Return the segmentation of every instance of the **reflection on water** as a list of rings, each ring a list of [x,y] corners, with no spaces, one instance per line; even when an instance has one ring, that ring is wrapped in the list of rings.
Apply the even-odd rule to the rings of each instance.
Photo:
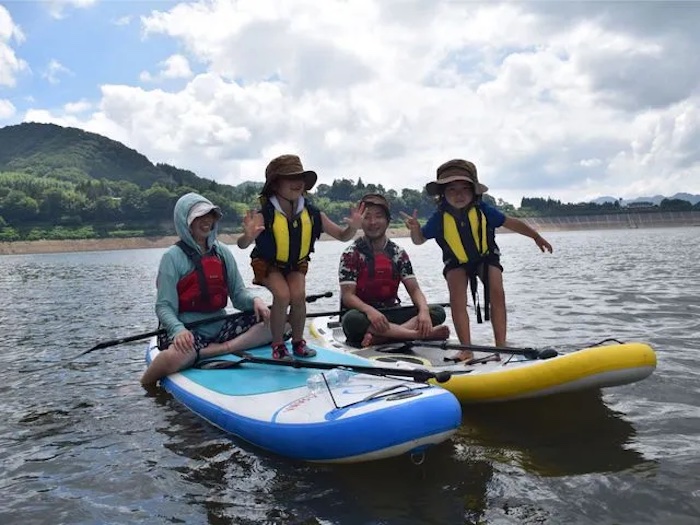
[[[598,392],[583,392],[536,400],[525,400],[513,403],[464,407],[463,424],[458,433],[462,445],[480,447],[485,456],[498,461],[512,462],[530,472],[543,476],[567,476],[580,474],[616,472],[639,466],[652,469],[656,462],[644,458],[643,454],[634,449],[635,429],[622,414],[608,408]]]
[[[204,508],[209,524],[232,523],[249,524],[265,522],[276,523],[373,523],[435,523],[478,523],[485,513],[487,505],[487,488],[493,472],[491,461],[456,457],[453,445],[448,442],[431,449],[422,463],[418,464],[405,457],[352,465],[319,465],[287,461],[235,440],[231,442],[225,435],[212,428],[198,428],[198,421],[192,421],[195,432],[188,431],[187,419],[192,416],[167,394],[161,392],[155,396],[156,403],[167,407],[167,424],[156,429],[168,436],[168,450],[188,458],[187,467],[177,466],[177,473],[200,489],[196,494],[187,494],[188,500]]]

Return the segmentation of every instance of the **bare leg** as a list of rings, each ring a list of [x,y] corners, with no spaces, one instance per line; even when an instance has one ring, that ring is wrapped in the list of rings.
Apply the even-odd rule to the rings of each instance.
[[[141,379],[141,384],[145,386],[154,384],[160,379],[168,375],[188,367],[194,363],[196,356],[194,349],[184,353],[177,351],[172,344],[167,349],[159,353],[144,373]]]
[[[467,345],[471,344],[470,327],[467,308],[467,301],[468,277],[465,271],[461,268],[456,268],[446,272],[446,279],[449,291],[453,322],[460,344]],[[473,356],[472,351],[464,350],[456,357],[461,360],[471,359]]]
[[[502,273],[497,267],[492,266],[488,266],[489,276],[489,284],[491,308],[491,320],[495,342],[495,346],[501,347],[506,346],[507,320],[505,297]]]
[[[445,325],[434,326],[427,337],[422,337],[417,329],[413,328],[408,328],[404,326],[412,321],[410,320],[402,325],[390,324],[388,329],[380,334],[376,334],[370,329],[363,339],[361,346],[369,346],[373,344],[380,344],[389,341],[414,340],[443,340],[449,337],[449,327]]]
[[[266,278],[264,284],[270,291],[273,296],[273,302],[270,315],[270,327],[273,343],[283,342],[284,327],[287,319],[287,310],[290,303],[290,291],[286,280],[280,272],[272,270]]]
[[[203,348],[200,352],[200,358],[208,358],[230,353],[238,355],[242,354],[244,350],[270,343],[272,339],[270,328],[261,322],[251,327],[247,331],[232,339],[223,343],[213,343]]]
[[[291,272],[287,277],[287,283],[289,288],[290,302],[291,306],[290,311],[289,320],[292,332],[292,341],[300,341],[303,337],[303,333],[306,316],[305,275],[300,272]]]

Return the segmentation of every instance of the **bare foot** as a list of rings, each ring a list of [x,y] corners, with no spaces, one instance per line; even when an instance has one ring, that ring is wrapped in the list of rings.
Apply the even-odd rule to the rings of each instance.
[[[444,340],[448,338],[450,334],[450,328],[446,325],[440,325],[432,328],[430,333],[426,340]]]
[[[473,359],[473,352],[472,352],[468,350],[461,350],[454,358],[455,360],[460,362],[467,361]]]

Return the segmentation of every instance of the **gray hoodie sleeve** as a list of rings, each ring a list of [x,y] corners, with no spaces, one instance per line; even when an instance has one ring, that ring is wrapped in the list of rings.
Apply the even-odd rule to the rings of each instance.
[[[253,301],[254,297],[246,288],[234,257],[228,247],[222,243],[217,241],[219,251],[223,256],[225,260],[227,272],[227,281],[229,292],[229,296],[234,307],[241,311],[253,311]]]
[[[185,329],[185,327],[178,317],[178,301],[177,288],[178,276],[172,254],[172,252],[166,252],[163,256],[160,262],[157,279],[157,297],[155,311],[160,322],[171,338],[181,331]]]

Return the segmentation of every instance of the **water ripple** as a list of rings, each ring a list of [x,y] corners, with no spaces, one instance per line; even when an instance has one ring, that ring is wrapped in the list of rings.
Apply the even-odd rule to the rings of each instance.
[[[696,229],[548,233],[556,253],[543,255],[523,236],[500,234],[511,344],[572,350],[610,337],[648,342],[658,351],[658,370],[645,381],[596,395],[563,396],[549,400],[465,408],[463,424],[454,439],[432,450],[420,467],[402,458],[362,465],[334,466],[300,464],[270,455],[227,436],[183,408],[165,392],[145,393],[137,383],[143,368],[144,346],[139,342],[95,351],[74,361],[68,360],[99,342],[155,329],[153,303],[156,268],[163,249],[0,257],[0,327],[5,345],[0,357],[0,489],[3,495],[1,523],[43,524],[48,523],[328,524],[561,523],[697,523],[700,519],[697,480],[700,476],[700,373],[695,365],[700,344],[700,282],[694,273],[700,253]],[[407,238],[398,240],[410,253],[426,296],[435,303],[448,301],[435,244],[412,246]],[[336,267],[343,243],[331,242],[318,244],[307,280],[309,293],[337,291]],[[490,326],[471,323],[475,343],[492,343]],[[244,279],[252,282],[248,252],[234,251]],[[337,310],[338,294],[309,306],[309,311]],[[267,302],[270,293],[254,288]],[[673,252],[662,247],[684,247]]]

